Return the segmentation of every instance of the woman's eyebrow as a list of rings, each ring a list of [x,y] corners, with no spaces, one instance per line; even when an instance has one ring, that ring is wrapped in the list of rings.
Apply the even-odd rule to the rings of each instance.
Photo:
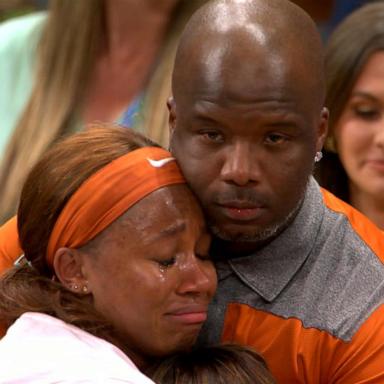
[[[364,91],[360,91],[358,90],[352,93],[352,98],[357,97],[368,99],[373,101],[377,101],[377,97],[376,97],[370,93]]]
[[[148,236],[145,240],[146,243],[153,242],[165,237],[170,237],[178,233],[183,232],[186,228],[186,224],[184,220],[180,220],[175,222],[174,222],[168,226],[165,227],[160,230],[152,235]]]

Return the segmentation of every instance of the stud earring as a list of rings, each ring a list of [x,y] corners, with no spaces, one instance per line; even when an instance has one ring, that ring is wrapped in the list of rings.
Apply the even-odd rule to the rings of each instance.
[[[88,288],[85,284],[82,288],[82,292],[84,293],[88,293]]]
[[[79,289],[79,286],[76,284],[72,284],[71,287],[72,289],[77,290]]]
[[[323,157],[323,155],[322,151],[318,151],[316,154],[314,159],[315,163],[319,162]]]

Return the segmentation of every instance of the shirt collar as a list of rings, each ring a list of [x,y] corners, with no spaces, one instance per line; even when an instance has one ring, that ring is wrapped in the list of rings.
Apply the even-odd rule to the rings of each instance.
[[[311,176],[305,195],[302,206],[294,220],[279,236],[266,246],[253,254],[244,257],[229,259],[228,263],[236,275],[250,288],[263,297],[266,301],[271,302],[278,296],[291,280],[306,260],[315,244],[324,214],[324,207],[320,189],[316,181]]]

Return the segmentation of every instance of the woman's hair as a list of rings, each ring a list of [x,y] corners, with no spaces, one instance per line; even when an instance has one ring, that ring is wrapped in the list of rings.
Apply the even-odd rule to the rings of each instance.
[[[65,204],[82,183],[97,171],[117,158],[138,148],[157,145],[150,140],[131,130],[110,125],[95,127],[81,133],[75,134],[52,147],[31,170],[23,187],[18,212],[18,229],[21,246],[30,265],[25,263],[21,266],[16,266],[0,278],[0,322],[8,327],[24,313],[30,311],[46,313],[106,339],[110,339],[111,328],[94,309],[88,296],[80,297],[66,289],[52,278],[52,272],[46,261],[46,251],[48,242],[55,223]]]
[[[154,381],[159,384],[226,384],[230,383],[243,384],[273,384],[275,382],[262,357],[249,347],[233,344],[215,346],[199,347],[190,351],[178,353],[160,362],[153,366],[145,373]]]
[[[349,99],[353,88],[364,67],[371,55],[384,49],[384,1],[379,1],[361,7],[346,18],[336,29],[331,36],[326,48],[325,60],[326,82],[327,89],[326,104],[330,111],[329,131],[325,149],[325,155],[322,161],[317,165],[316,174],[320,184],[344,200],[349,201],[348,178],[337,154],[337,144],[334,137],[334,130]]]
[[[26,107],[20,118],[7,147],[0,169],[0,194],[1,198],[0,215],[0,222],[10,217],[15,212],[21,186],[29,170],[37,161],[45,150],[58,138],[74,129],[73,124],[82,105],[90,74],[106,32],[104,0],[51,0],[49,15],[38,48],[33,89]],[[145,133],[154,140],[165,145],[168,143],[168,113],[165,100],[171,95],[171,73],[179,36],[186,22],[195,9],[208,0],[180,0],[172,18],[164,41],[160,57],[148,82],[142,114],[138,119],[138,130]]]

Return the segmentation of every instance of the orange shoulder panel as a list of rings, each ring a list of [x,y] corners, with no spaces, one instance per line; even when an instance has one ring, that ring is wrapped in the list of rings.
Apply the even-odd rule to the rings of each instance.
[[[384,383],[384,309],[383,305],[369,317],[349,342],[343,341],[324,331],[314,328],[305,328],[299,319],[293,318],[286,319],[266,312],[257,310],[243,304],[234,303],[228,305],[226,315],[222,337],[222,342],[234,342],[254,347],[265,359],[273,375],[279,383],[296,383],[317,384],[321,383],[334,384],[363,384]]]
[[[373,251],[384,264],[384,232],[382,231],[365,216],[360,212],[348,204],[338,198],[328,191],[322,188],[322,192],[325,205],[332,210],[343,214],[347,217],[356,233],[360,236]]]
[[[17,221],[16,217],[14,217],[0,227],[0,275],[5,271],[11,267],[12,267],[14,262],[23,252],[19,243],[19,240],[17,228]]]

